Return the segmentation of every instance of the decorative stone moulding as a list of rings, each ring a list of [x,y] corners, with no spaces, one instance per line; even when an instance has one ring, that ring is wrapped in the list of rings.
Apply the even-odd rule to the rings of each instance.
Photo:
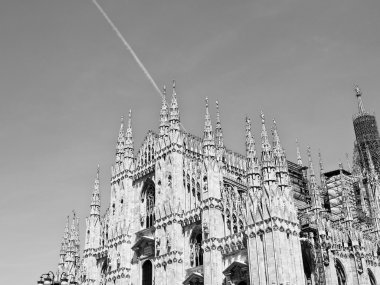
[[[154,224],[155,228],[159,229],[162,227],[166,227],[166,225],[169,225],[173,223],[181,223],[182,219],[182,214],[181,214],[173,213],[175,214],[171,214],[160,219],[157,219]]]
[[[155,267],[167,266],[165,265],[170,264],[177,262],[178,263],[182,263],[183,259],[183,252],[177,251],[172,251],[163,255],[158,256],[153,259],[153,263]]]
[[[246,249],[245,243],[246,235],[244,232],[240,232],[229,236],[218,239],[218,244],[217,249],[223,253],[225,255],[234,253],[241,250]]]
[[[183,227],[189,225],[198,221],[200,221],[201,217],[202,209],[201,207],[196,207],[198,208],[193,209],[182,214],[181,221]]]
[[[268,233],[272,231],[276,231],[279,230],[279,231],[294,235],[294,236],[298,236],[300,232],[300,229],[298,224],[284,220],[280,218],[271,218],[273,219],[268,219],[254,224],[248,225],[247,230],[247,234],[250,238],[254,238],[257,235],[261,235],[265,233]]]
[[[220,199],[217,199],[213,197],[211,197],[206,199],[201,202],[200,207],[204,210],[211,208],[215,208],[221,210],[223,209],[222,203]]]
[[[132,164],[130,169],[124,169],[120,171],[112,170],[111,186],[112,185],[119,183],[119,181],[128,178],[133,178],[133,169]]]

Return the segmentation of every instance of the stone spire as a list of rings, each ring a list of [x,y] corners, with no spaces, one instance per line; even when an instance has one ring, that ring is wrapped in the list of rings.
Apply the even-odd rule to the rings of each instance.
[[[276,181],[275,173],[275,169],[272,150],[271,145],[269,142],[268,135],[265,124],[265,118],[263,112],[261,112],[262,129],[261,134],[261,138],[262,150],[261,155],[262,169],[262,173],[264,185],[270,186],[271,185]]]
[[[64,269],[65,259],[67,253],[67,249],[69,236],[69,216],[67,216],[64,232],[61,244],[58,267],[61,273]]]
[[[205,121],[204,128],[203,145],[204,155],[207,156],[214,157],[215,155],[215,146],[214,135],[210,116],[208,106],[208,98],[205,99],[206,104]]]
[[[97,170],[96,179],[95,177],[94,187],[92,195],[92,199],[90,208],[90,215],[99,216],[100,216],[100,200],[99,181],[99,176],[100,168],[98,164]]]
[[[321,209],[320,195],[317,183],[316,182],[315,174],[313,165],[312,160],[311,149],[309,145],[307,148],[307,150],[309,163],[310,177],[310,183],[309,181],[310,188],[310,192],[311,198],[312,208],[317,209]]]
[[[68,240],[67,253],[65,261],[65,266],[69,271],[71,273],[70,271],[73,269],[75,259],[76,245],[76,240],[75,236],[76,230],[76,215],[74,210],[73,213],[73,217],[70,229],[69,236]]]
[[[255,146],[255,142],[254,137],[251,131],[251,122],[250,118],[246,117],[246,150],[247,160],[253,162],[256,157],[256,161],[257,160],[257,156]]]
[[[168,134],[169,123],[168,118],[168,108],[166,100],[166,87],[164,84],[163,88],[162,97],[162,104],[160,112],[160,120],[159,135],[162,136],[167,136]]]
[[[70,236],[69,227],[69,216],[67,216],[67,218],[65,227],[64,236],[63,238],[67,244],[68,241]]]
[[[222,150],[224,149],[224,144],[222,126],[221,128],[220,114],[218,101],[216,101],[216,122],[215,133],[216,147],[218,154],[222,154]]]
[[[176,94],[176,84],[174,80],[173,79],[172,95],[169,118],[170,128],[171,132],[178,131],[179,131],[180,127],[180,120],[179,109]]]
[[[322,157],[321,151],[318,152],[319,162],[320,178],[321,186],[324,187],[325,187],[325,183],[324,168]]]
[[[285,153],[281,145],[280,138],[278,133],[276,121],[274,119],[273,121],[273,152],[275,168],[276,176],[278,185],[281,190],[283,190],[287,187],[289,186],[289,182],[287,162],[286,158]]]
[[[122,159],[124,154],[124,145],[125,141],[124,134],[124,118],[125,117],[121,116],[121,123],[117,141],[116,150],[116,163],[122,163]]]
[[[128,126],[125,135],[125,141],[124,154],[124,158],[131,159],[133,160],[134,156],[134,148],[133,135],[131,122],[132,118],[132,112],[133,111],[129,110],[128,122]]]
[[[247,171],[248,185],[253,188],[254,192],[257,192],[261,186],[260,179],[261,170],[256,151],[255,142],[255,140],[251,130],[251,121],[247,116],[246,119],[246,145],[247,167]]]
[[[301,155],[299,146],[299,142],[297,138],[296,140],[297,156],[297,164],[301,167],[303,167],[303,163]]]
[[[80,236],[79,221],[79,217],[76,217],[75,224],[75,264],[77,268],[79,267],[80,259]]]
[[[274,152],[278,151],[282,151],[282,149],[279,136],[278,133],[276,121],[277,120],[273,119],[273,126],[272,130],[273,138],[273,148]]]
[[[363,114],[366,113],[365,110],[364,105],[362,99],[362,93],[359,87],[357,86],[359,85],[355,85],[354,90],[357,98],[358,104],[358,106],[359,114]]]
[[[262,111],[261,113],[262,129],[261,133],[262,147],[262,158],[266,158],[265,161],[266,161],[270,160],[267,158],[271,158],[272,155],[271,150],[271,146],[269,142],[268,135],[265,124],[265,117]]]

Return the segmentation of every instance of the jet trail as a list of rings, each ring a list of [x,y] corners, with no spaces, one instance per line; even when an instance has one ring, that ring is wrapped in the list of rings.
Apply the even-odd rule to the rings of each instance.
[[[104,10],[99,4],[96,0],[92,0],[92,1],[96,6],[101,13],[112,28],[116,34],[133,57],[136,62],[142,70],[155,89],[159,94],[161,97],[163,96],[155,81],[154,80],[137,55],[121,33],[116,26],[112,21]]]
[[[136,62],[144,73],[147,78],[151,83],[162,99],[163,95],[161,91],[152,77],[130,45],[126,40],[119,30],[104,10],[96,0],[92,0],[92,1],[97,8],[101,13],[111,27],[127,49],[131,54]],[[184,131],[187,132],[182,123],[180,121],[180,124]]]

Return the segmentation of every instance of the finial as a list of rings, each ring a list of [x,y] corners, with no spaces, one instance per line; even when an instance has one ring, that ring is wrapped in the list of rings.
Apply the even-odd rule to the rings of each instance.
[[[312,161],[311,148],[310,146],[307,146],[307,150],[309,163],[310,172],[310,176],[313,176],[314,178],[315,174],[314,169]]]
[[[320,149],[318,152],[319,162],[320,169],[321,175],[324,169],[322,157]]]
[[[218,152],[218,159],[221,160],[222,160],[222,152],[220,151],[223,147],[224,149],[224,144],[223,133],[221,125],[220,116],[219,103],[217,99],[216,102],[216,125],[215,130],[216,146],[219,151]]]
[[[261,116],[262,124],[265,124],[265,117],[263,111],[261,111]]]
[[[100,166],[98,163],[97,168],[97,172],[96,179],[99,180]]]
[[[121,120],[120,127],[117,140],[116,149],[116,163],[121,163],[121,158],[123,154],[124,150],[123,151],[124,143],[124,116],[121,116]]]
[[[255,141],[251,131],[251,120],[247,115],[246,117],[246,150],[248,159],[251,159],[256,156],[255,147]]]
[[[131,128],[131,124],[132,112],[130,108],[128,118],[128,128]]]
[[[210,116],[208,106],[208,97],[206,97],[205,100],[206,113],[205,116],[206,124],[210,125],[211,124],[210,120]]]
[[[271,151],[271,145],[269,142],[268,135],[265,124],[265,120],[264,113],[261,111],[262,128],[261,133],[261,139],[262,155],[261,159],[269,162],[273,160],[273,157]]]
[[[247,147],[248,149],[248,145],[250,141],[251,135],[252,137],[251,130],[251,119],[246,115],[245,119],[246,123],[246,141]]]
[[[319,168],[320,174],[320,178],[321,186],[324,187],[325,187],[325,183],[324,168],[323,164],[322,155],[320,150],[318,150],[319,164],[320,170]]]
[[[358,97],[362,95],[362,93],[358,85],[356,84],[354,84],[354,90],[356,94],[357,97],[358,95]]]
[[[297,164],[302,167],[303,165],[303,164],[300,151],[298,138],[296,138],[296,143],[297,159]]]
[[[275,118],[273,120],[273,127],[272,131],[273,137],[273,146],[276,151],[277,155],[281,155],[283,154],[283,150],[281,146],[280,138],[278,133],[277,126]]]
[[[177,95],[176,94],[176,82],[174,79],[172,82],[173,96]]]
[[[163,93],[162,93],[165,97],[166,93],[166,86],[164,83],[163,88]]]
[[[215,145],[214,136],[212,128],[212,125],[208,108],[208,99],[206,96],[205,100],[206,106],[205,116],[204,131],[204,135],[203,139],[204,141],[203,146],[208,156],[215,156]]]
[[[248,130],[251,131],[251,120],[246,114],[246,120],[247,132]]]
[[[218,100],[216,100],[216,108],[217,122],[220,122],[220,118],[219,105]]]

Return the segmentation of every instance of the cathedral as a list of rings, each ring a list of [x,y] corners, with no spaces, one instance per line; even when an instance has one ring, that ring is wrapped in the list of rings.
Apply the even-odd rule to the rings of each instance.
[[[86,224],[84,250],[80,251],[79,222],[74,213],[71,225],[68,218],[61,247],[57,276],[65,273],[74,282],[85,285],[303,285],[376,285],[380,275],[380,181],[379,136],[374,115],[365,111],[360,88],[355,89],[360,110],[353,120],[356,138],[353,163],[345,170],[340,162],[334,171],[325,172],[321,154],[318,163],[313,163],[311,149],[307,148],[307,159],[303,160],[297,141],[297,162],[287,160],[275,120],[269,128],[263,112],[260,117],[261,137],[255,139],[250,118],[245,120],[245,155],[229,150],[224,141],[218,101],[216,123],[212,125],[206,98],[203,138],[186,132],[181,125],[175,82],[173,82],[171,98],[167,101],[164,87],[158,132],[149,131],[139,149],[134,148],[131,111],[125,123],[122,117],[116,145],[116,153],[110,185],[110,205],[101,210],[98,166]]]

